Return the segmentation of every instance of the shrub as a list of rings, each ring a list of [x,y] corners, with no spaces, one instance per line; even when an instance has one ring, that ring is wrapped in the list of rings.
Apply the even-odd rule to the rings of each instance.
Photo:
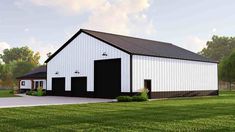
[[[148,91],[149,93],[148,89],[144,88],[144,90],[143,88],[139,94],[138,92],[135,96],[129,97],[131,96],[118,96],[117,99],[118,102],[129,102],[134,101],[138,102],[143,101],[148,101]]]
[[[145,88],[141,91],[141,92],[139,96],[140,96],[147,99],[148,101],[148,94],[149,90]]]
[[[34,91],[32,90],[28,91],[27,90],[26,95],[32,95]]]
[[[148,99],[148,94],[149,90],[145,88],[143,88],[140,93],[139,93],[132,97],[132,101],[137,101],[138,102],[143,101],[147,101]]]
[[[132,101],[140,102],[143,101],[147,101],[149,99],[147,97],[138,95],[137,96],[133,96],[132,99]]]
[[[43,96],[44,94],[43,88],[41,87],[40,87],[37,89],[36,96]]]
[[[33,91],[31,95],[33,96],[37,96],[37,91]]]
[[[39,96],[45,96],[46,94],[47,93],[43,90],[44,89],[40,87],[36,90],[38,91],[31,90],[26,92],[26,95]]]
[[[117,98],[118,102],[131,102],[132,101],[132,97],[128,96],[118,96]]]

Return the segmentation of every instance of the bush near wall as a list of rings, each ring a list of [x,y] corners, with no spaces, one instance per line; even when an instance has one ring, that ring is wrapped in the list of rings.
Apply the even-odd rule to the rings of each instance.
[[[149,99],[143,96],[133,96],[132,99],[132,101],[139,102],[143,101],[147,101]]]
[[[132,97],[128,96],[118,96],[117,98],[118,102],[131,102],[132,101]]]
[[[26,95],[37,96],[45,96],[46,94],[46,92],[42,89],[44,88],[38,88],[36,91],[32,90],[26,92]]]
[[[148,90],[144,88],[141,92],[136,95],[131,97],[132,96],[119,96],[116,98],[118,102],[129,102],[134,101],[135,102],[148,101]]]

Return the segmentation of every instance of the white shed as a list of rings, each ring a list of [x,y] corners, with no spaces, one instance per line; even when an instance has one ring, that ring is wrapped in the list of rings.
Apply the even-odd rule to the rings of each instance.
[[[46,89],[46,82],[47,70],[46,66],[40,66],[27,73],[19,77],[17,77],[17,79],[19,82],[19,87],[18,85],[20,92],[25,92],[31,90],[38,90],[36,89],[41,88]]]
[[[155,41],[119,35],[83,29],[81,29],[49,58],[46,60],[47,66],[47,93],[51,95],[64,96],[98,97],[101,98],[114,98],[120,95],[133,95],[140,91],[143,88],[148,88],[150,98],[160,98],[186,96],[218,95],[217,62],[204,57],[169,43]]]

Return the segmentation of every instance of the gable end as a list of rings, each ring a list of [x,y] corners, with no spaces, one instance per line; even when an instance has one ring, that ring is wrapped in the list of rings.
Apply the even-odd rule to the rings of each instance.
[[[62,50],[69,44],[79,35],[82,33],[86,33],[85,34],[90,36],[103,42],[109,45],[122,51],[128,54],[132,54],[130,52],[114,45],[110,43],[95,36],[82,30],[81,28],[75,35],[74,35],[64,44],[54,53],[44,62],[47,63],[52,59]]]

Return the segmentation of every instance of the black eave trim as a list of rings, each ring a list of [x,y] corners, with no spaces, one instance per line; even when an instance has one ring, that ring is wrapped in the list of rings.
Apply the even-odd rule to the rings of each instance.
[[[63,49],[71,42],[83,31],[81,30],[80,30],[74,35],[64,44],[54,53],[45,61],[45,63],[49,62],[53,57],[54,59],[54,55],[55,56]]]
[[[74,35],[64,44],[53,54],[44,62],[47,63],[53,58],[62,50],[71,42],[79,35],[82,33],[84,33],[97,39],[107,44],[109,44],[109,45],[114,47],[129,54],[131,54],[131,53],[127,51],[112,44],[97,37],[89,33],[88,33],[82,29],[81,29]]]
[[[216,61],[205,61],[193,59],[185,59],[174,57],[158,56],[154,55],[138,54],[131,54],[133,55],[146,56],[151,57],[155,57],[164,58],[173,59],[182,60],[193,61],[202,62],[213,63],[217,63],[217,64],[220,62]]]

